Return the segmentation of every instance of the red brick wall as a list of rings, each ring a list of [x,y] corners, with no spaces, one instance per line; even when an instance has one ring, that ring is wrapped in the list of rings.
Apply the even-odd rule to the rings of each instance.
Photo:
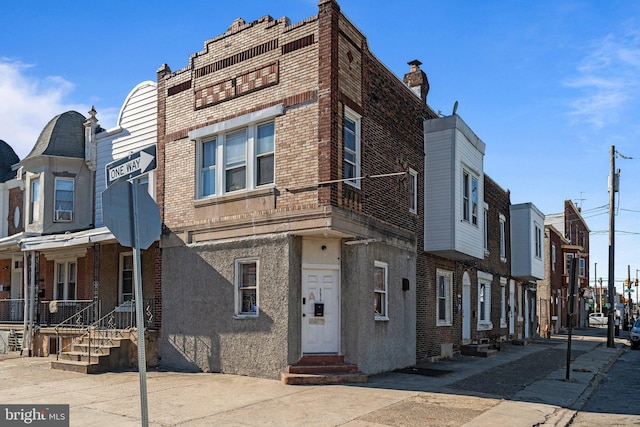
[[[23,191],[19,188],[13,188],[9,190],[9,199],[8,226],[8,235],[12,235],[24,231],[24,212],[23,195]],[[17,207],[19,207],[20,217],[18,227],[14,227],[14,215]]]
[[[510,231],[510,192],[503,189],[485,174],[484,179],[484,200],[489,205],[488,218],[488,253],[485,253],[485,258],[477,263],[477,269],[494,275],[491,287],[491,319],[493,326],[493,331],[483,331],[476,338],[490,338],[496,335],[502,336],[508,334],[508,328],[500,328],[501,300],[501,292],[500,281],[501,277],[510,279],[511,266]],[[500,257],[500,214],[506,217],[505,230],[505,238],[507,258],[506,262],[502,261]],[[478,307],[477,281],[472,288],[472,307]],[[472,339],[474,335],[477,318],[472,318]],[[508,305],[509,288],[507,283],[505,295],[506,303]],[[508,311],[506,318],[508,323]]]

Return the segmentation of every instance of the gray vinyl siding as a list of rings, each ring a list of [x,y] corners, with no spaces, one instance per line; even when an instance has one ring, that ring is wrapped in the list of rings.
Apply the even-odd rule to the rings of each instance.
[[[425,151],[426,155],[425,166],[425,251],[445,254],[449,256],[483,258],[483,233],[482,206],[484,206],[483,173],[483,160],[485,145],[468,127],[459,116],[449,116],[425,121]],[[463,169],[478,179],[478,223],[475,225],[462,220],[462,183]]]
[[[544,279],[544,248],[542,251],[542,257],[536,258],[535,254],[535,225],[537,224],[541,231],[541,237],[544,238],[544,216],[530,203],[525,203],[510,206],[510,211],[511,259],[512,275],[529,280]],[[544,247],[543,242],[541,242],[541,247]]]

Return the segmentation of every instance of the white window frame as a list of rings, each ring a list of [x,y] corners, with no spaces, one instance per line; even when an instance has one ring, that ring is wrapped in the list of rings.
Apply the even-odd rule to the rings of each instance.
[[[53,300],[75,300],[77,295],[78,280],[77,260],[55,260],[55,280],[53,292]],[[70,288],[73,283],[73,295],[71,295]],[[59,295],[60,292],[59,287],[62,286],[62,295]]]
[[[135,280],[134,273],[135,275],[133,264],[133,252],[123,252],[119,254],[118,281],[118,304],[122,304],[128,301],[135,301]],[[124,275],[125,271],[131,271],[131,289],[130,298],[126,299],[123,291],[124,285]],[[125,264],[125,257],[131,257],[131,270],[125,270],[124,266]]]
[[[275,178],[275,120],[269,120],[249,124],[248,126],[231,129],[212,135],[197,140],[197,156],[196,199],[202,199],[249,191],[259,188],[274,186]],[[258,154],[258,128],[268,125],[273,126],[274,132],[273,150]],[[273,156],[273,176],[270,182],[258,186],[258,160],[268,156]],[[242,155],[233,163],[229,165],[229,157],[228,142],[231,136],[236,136],[244,131],[244,146]],[[244,170],[244,188],[228,189],[228,172]],[[204,144],[214,144],[215,162],[211,165],[203,166]],[[213,192],[203,193],[203,172],[212,171],[214,175]]]
[[[40,214],[41,186],[40,175],[35,177],[31,177],[29,185],[29,225],[40,221]]]
[[[436,326],[452,326],[452,304],[453,282],[453,273],[454,272],[440,269],[436,269]],[[441,305],[444,305],[444,312],[441,317]]]
[[[54,222],[72,222],[74,217],[75,195],[75,179],[71,177],[55,177],[54,182]],[[58,209],[58,183],[62,182],[71,183],[71,209]],[[67,200],[62,202],[68,202]]]
[[[478,209],[480,200],[479,197],[479,181],[478,177],[467,169],[463,169],[462,181],[462,220],[475,226],[478,226]]]
[[[575,254],[573,253],[566,253],[565,255],[565,259],[564,274],[569,275],[571,274],[571,261],[575,256]]]
[[[507,258],[506,239],[506,218],[502,213],[499,216],[500,227],[499,231],[500,243],[500,257],[502,262],[506,262]]]
[[[535,256],[538,260],[542,258],[542,230],[539,224],[535,223],[534,224],[534,234]]]
[[[551,264],[551,268],[554,273],[556,270],[556,248],[555,244],[552,244],[551,247],[551,257],[552,259]]]
[[[500,307],[500,328],[507,328],[507,309],[506,311],[507,303],[507,278],[501,276],[500,281],[500,285],[501,289],[500,290],[501,294]]]
[[[354,178],[360,178],[361,174],[361,116],[345,105],[344,107],[342,135],[343,143],[343,152],[342,173],[344,174],[345,164],[353,165],[354,169]],[[345,132],[347,132],[346,123],[347,120],[353,122],[355,128],[354,132],[355,144],[355,151],[346,149],[345,138]],[[361,187],[361,179],[350,179],[345,181],[348,184],[360,189]],[[348,153],[353,155],[355,162],[346,159]],[[347,177],[343,175],[343,178],[347,179]]]
[[[483,211],[483,217],[484,215],[483,222],[483,247],[486,255],[487,254],[489,253],[489,208],[488,204],[485,203],[485,205]]]
[[[409,170],[409,211],[415,214],[417,213],[418,205],[418,172],[411,168]]]
[[[493,280],[493,275],[479,271],[478,274],[478,307],[477,326],[478,330],[490,330],[494,328],[491,320],[491,284]]]
[[[523,287],[521,283],[518,283],[516,287],[517,297],[516,295],[517,301],[517,319],[520,323],[524,320],[523,313],[524,308],[523,303]]]
[[[581,257],[579,259],[579,276],[581,277],[585,277],[586,271],[586,266],[585,259]]]
[[[258,318],[260,309],[259,303],[260,275],[259,259],[255,258],[243,258],[241,259],[236,259],[234,263],[234,285],[235,289],[234,296],[234,319]],[[255,288],[255,311],[251,312],[242,311],[243,298],[241,293],[245,290],[250,290]],[[242,279],[242,270],[245,265],[250,265],[255,264],[255,284],[251,286],[243,286]]]
[[[374,317],[376,321],[384,321],[389,320],[388,313],[388,264],[380,261],[374,261]],[[382,270],[383,278],[383,289],[376,289],[376,269]],[[376,308],[380,305],[382,312],[376,311]]]

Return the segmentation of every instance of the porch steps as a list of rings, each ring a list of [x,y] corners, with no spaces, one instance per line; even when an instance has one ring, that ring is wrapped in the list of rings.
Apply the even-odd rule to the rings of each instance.
[[[362,383],[367,382],[368,379],[366,375],[358,371],[357,365],[345,363],[343,355],[304,355],[297,364],[288,366],[287,371],[282,373],[281,379],[284,384],[291,385],[316,385],[333,384]]]
[[[461,354],[467,356],[490,357],[497,355],[498,350],[490,348],[490,344],[484,343],[479,344],[469,344],[461,346]]]
[[[69,351],[65,351],[61,352],[57,360],[51,362],[51,368],[88,374],[111,371],[124,370],[129,368],[129,360],[130,338],[123,336],[117,338],[96,336],[91,338],[91,345],[87,336],[72,345]],[[91,352],[88,351],[91,346]]]

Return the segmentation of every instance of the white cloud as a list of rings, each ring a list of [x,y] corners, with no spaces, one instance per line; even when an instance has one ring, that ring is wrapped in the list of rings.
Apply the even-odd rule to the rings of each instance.
[[[22,160],[31,150],[44,126],[55,116],[69,110],[75,110],[85,115],[90,106],[71,103],[64,101],[75,88],[72,83],[58,76],[49,76],[45,78],[30,77],[29,71],[33,66],[28,65],[5,58],[0,58],[0,138],[9,144]]]
[[[565,86],[577,89],[582,94],[571,102],[571,114],[575,119],[589,123],[599,128],[616,121],[628,108],[630,103],[636,105],[640,104],[640,32],[636,29],[624,25],[619,33],[614,33],[592,43],[589,47],[589,52],[577,68],[577,75],[565,81]]]

